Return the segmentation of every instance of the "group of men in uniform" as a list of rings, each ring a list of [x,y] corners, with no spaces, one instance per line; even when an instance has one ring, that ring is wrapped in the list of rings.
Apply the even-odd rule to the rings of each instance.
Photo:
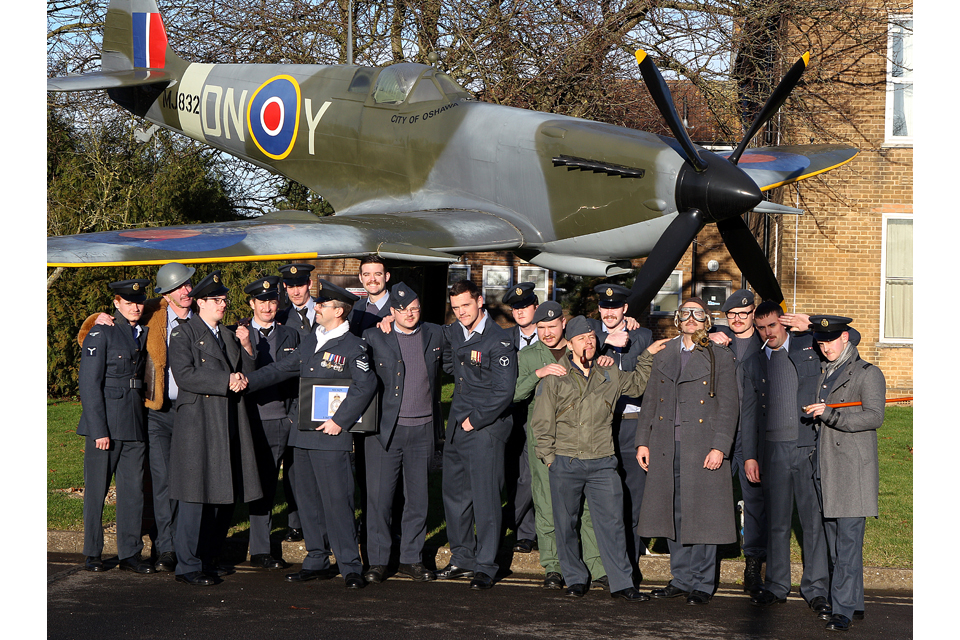
[[[516,553],[539,547],[545,586],[576,597],[601,584],[615,597],[635,601],[686,595],[688,604],[707,604],[716,588],[716,545],[736,541],[731,475],[738,474],[744,498],[744,587],[757,607],[783,602],[789,590],[789,524],[795,498],[804,530],[804,577],[800,592],[831,630],[842,630],[863,614],[862,575],[863,520],[876,514],[876,429],[883,420],[883,373],[859,359],[849,318],[785,314],[772,302],[755,307],[753,293],[738,290],[722,307],[729,326],[712,332],[708,307],[698,298],[687,299],[675,315],[678,338],[653,342],[651,333],[627,317],[629,289],[608,283],[597,286],[600,320],[564,317],[559,303],[538,301],[533,283],[520,283],[505,296],[517,326],[505,331],[488,314],[481,291],[470,281],[456,282],[447,293],[456,321],[443,327],[422,321],[420,296],[403,281],[387,289],[390,273],[381,257],[363,258],[359,275],[366,299],[319,278],[316,299],[310,295],[310,265],[291,264],[244,287],[253,316],[230,328],[222,325],[228,290],[215,270],[192,287],[193,269],[171,262],[157,272],[159,300],[145,301],[146,280],[114,283],[116,315],[90,316],[81,331],[81,435],[87,436],[86,569],[102,571],[102,535],[95,501],[117,473],[119,566],[141,573],[175,570],[179,582],[209,586],[231,571],[216,562],[237,502],[249,502],[251,564],[269,570],[287,566],[270,551],[271,514],[281,467],[289,506],[289,540],[303,539],[308,554],[300,571],[285,576],[292,583],[343,575],[347,589],[387,579],[399,511],[399,573],[418,580],[469,578],[471,589],[491,589],[498,573],[497,550],[507,525],[517,532]],[[427,471],[438,433],[444,436],[442,494],[452,559],[435,572],[422,563],[427,511]],[[663,588],[640,594],[638,560],[650,537],[667,538],[673,579]],[[140,557],[139,535],[143,456],[149,457],[156,519],[155,563]],[[440,367],[454,378],[454,393],[445,431],[440,427]],[[319,392],[345,389],[336,406],[321,407]],[[354,518],[354,495],[359,486],[364,516],[360,527]],[[282,287],[292,306],[278,309]],[[858,407],[830,407],[837,398]],[[366,548],[366,571],[359,552],[362,538]]]

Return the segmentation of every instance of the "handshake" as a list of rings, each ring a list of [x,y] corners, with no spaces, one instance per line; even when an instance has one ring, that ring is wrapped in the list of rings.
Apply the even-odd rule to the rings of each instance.
[[[248,379],[241,373],[237,372],[230,375],[229,382],[229,390],[239,393],[247,387]]]

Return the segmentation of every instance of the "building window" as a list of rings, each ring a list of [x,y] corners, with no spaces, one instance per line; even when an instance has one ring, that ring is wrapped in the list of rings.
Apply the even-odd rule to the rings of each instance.
[[[891,215],[884,215],[881,264],[884,281],[881,301],[880,330],[881,340],[888,342],[912,342],[913,337],[912,324],[913,294],[913,220],[911,215]]]
[[[912,121],[913,75],[913,55],[912,50],[913,20],[912,15],[892,15],[888,25],[888,41],[885,125],[885,145],[890,146],[912,146],[913,127]]]
[[[471,269],[470,265],[460,264],[448,264],[447,286],[448,288],[458,281],[463,280],[470,280]]]
[[[483,265],[483,279],[482,294],[484,299],[484,303],[487,308],[492,308],[502,304],[502,298],[508,288],[512,286],[512,270],[510,266]]]
[[[675,270],[671,274],[651,303],[651,315],[672,315],[679,307],[681,303],[683,275],[682,270]]]
[[[540,267],[532,266],[518,266],[518,275],[517,282],[533,282],[535,285],[534,292],[538,298],[538,302],[542,303],[548,300],[547,293],[548,295],[549,274],[548,270]]]

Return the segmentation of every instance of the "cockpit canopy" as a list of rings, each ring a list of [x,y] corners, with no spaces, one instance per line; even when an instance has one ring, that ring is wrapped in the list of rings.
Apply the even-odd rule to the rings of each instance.
[[[469,92],[457,83],[445,73],[427,65],[415,63],[398,63],[379,70],[375,68],[361,68],[357,70],[349,88],[351,92],[368,92],[376,76],[373,88],[373,99],[376,104],[400,104],[406,101],[410,104],[428,101],[441,100],[445,96],[451,100],[470,96]]]

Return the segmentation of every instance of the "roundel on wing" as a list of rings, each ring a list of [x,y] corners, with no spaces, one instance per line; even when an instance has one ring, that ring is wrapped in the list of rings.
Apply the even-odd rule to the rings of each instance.
[[[285,158],[292,150],[297,135],[300,111],[300,89],[296,80],[288,75],[280,75],[267,80],[254,92],[247,109],[247,127],[256,146],[267,156],[277,160]]]

